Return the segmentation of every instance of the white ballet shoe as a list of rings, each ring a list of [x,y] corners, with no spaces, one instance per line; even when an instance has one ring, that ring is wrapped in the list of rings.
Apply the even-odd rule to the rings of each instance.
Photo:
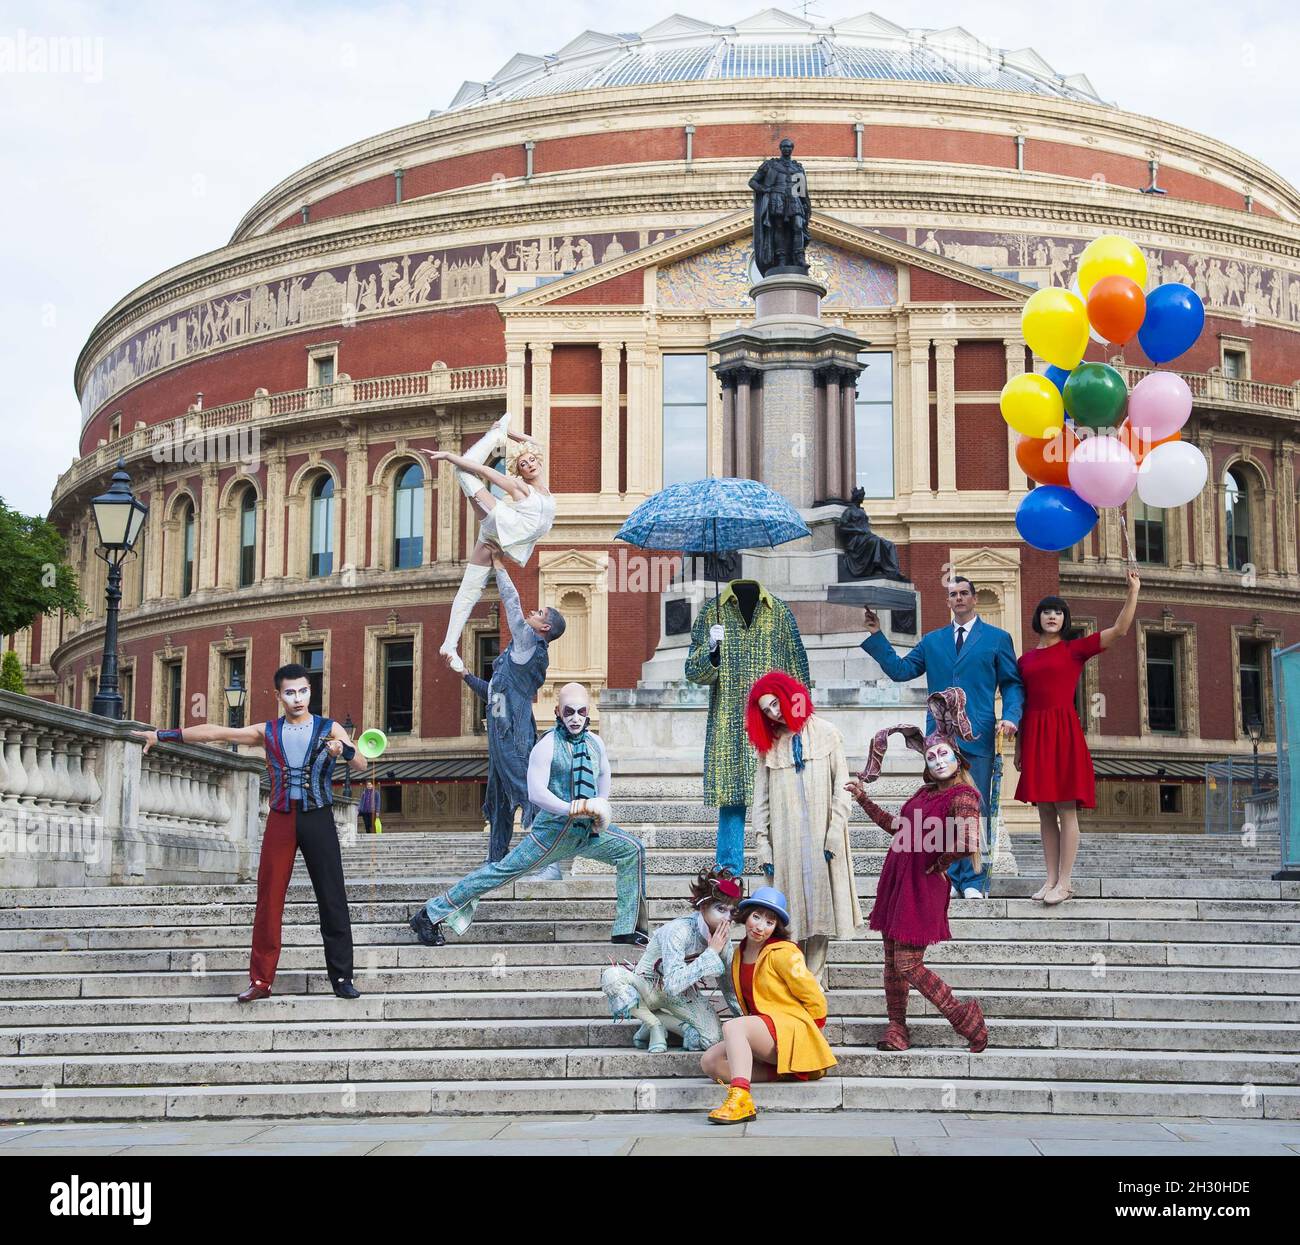
[[[444,647],[439,650],[440,654],[446,656],[453,671],[458,674],[463,674],[466,668],[463,661],[455,650]]]

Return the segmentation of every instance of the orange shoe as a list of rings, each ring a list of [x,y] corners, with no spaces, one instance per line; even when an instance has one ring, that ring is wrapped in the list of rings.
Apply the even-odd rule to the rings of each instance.
[[[716,1124],[740,1124],[756,1118],[757,1113],[754,1101],[749,1091],[738,1087],[732,1086],[723,1105],[709,1114],[710,1122]]]

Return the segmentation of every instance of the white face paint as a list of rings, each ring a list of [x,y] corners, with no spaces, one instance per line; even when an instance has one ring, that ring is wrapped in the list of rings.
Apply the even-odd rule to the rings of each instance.
[[[781,706],[777,698],[773,695],[768,694],[759,698],[758,705],[761,711],[766,717],[775,722],[782,722]]]
[[[926,750],[925,757],[927,766],[932,775],[939,779],[945,779],[957,772],[959,765],[957,757],[953,749],[947,743],[937,743]]]
[[[561,696],[556,709],[556,717],[571,735],[579,735],[588,724],[589,714],[588,703],[584,688],[582,693],[572,692]]]

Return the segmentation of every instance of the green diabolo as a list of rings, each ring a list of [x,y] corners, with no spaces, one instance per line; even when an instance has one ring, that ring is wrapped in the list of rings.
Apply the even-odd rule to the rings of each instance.
[[[1096,429],[1116,427],[1121,420],[1128,396],[1125,381],[1117,370],[1104,363],[1086,362],[1074,367],[1065,383],[1063,393],[1065,409],[1077,425]]]

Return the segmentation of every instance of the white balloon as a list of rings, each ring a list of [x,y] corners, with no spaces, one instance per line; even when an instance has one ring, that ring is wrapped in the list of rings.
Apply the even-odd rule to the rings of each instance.
[[[1194,445],[1181,441],[1171,441],[1157,446],[1146,455],[1138,469],[1137,492],[1142,501],[1149,506],[1165,509],[1180,506],[1192,500],[1205,486],[1208,476],[1208,466],[1203,453]]]
[[[1087,301],[1082,294],[1080,289],[1077,274],[1070,284],[1070,292],[1074,294],[1081,299],[1086,309]],[[1094,329],[1089,321],[1089,333],[1092,340],[1097,343],[1109,347],[1109,342]]]

